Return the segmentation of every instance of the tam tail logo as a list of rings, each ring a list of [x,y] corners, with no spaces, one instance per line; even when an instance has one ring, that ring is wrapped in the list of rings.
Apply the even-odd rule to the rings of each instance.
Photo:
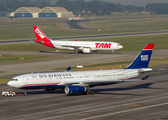
[[[97,49],[98,48],[111,48],[111,43],[95,43]]]
[[[46,37],[42,34],[42,33],[37,27],[35,30],[35,34],[36,32],[40,37],[42,39]]]

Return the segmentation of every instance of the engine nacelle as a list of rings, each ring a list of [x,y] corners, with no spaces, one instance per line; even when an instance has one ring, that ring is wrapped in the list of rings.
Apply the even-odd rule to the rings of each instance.
[[[65,92],[68,96],[68,94],[73,94],[84,93],[86,91],[86,87],[80,86],[66,86],[65,88]]]
[[[89,48],[83,48],[82,52],[83,50],[83,53],[90,53],[91,51],[91,49]]]

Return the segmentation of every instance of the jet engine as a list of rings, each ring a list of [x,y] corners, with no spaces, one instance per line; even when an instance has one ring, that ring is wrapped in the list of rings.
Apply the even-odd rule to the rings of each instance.
[[[91,51],[91,49],[89,48],[83,48],[82,52],[83,50],[83,53],[90,53]]]
[[[75,94],[82,93],[86,92],[86,87],[80,86],[74,86],[70,85],[72,86],[66,86],[65,88],[65,92],[67,95],[71,94]]]

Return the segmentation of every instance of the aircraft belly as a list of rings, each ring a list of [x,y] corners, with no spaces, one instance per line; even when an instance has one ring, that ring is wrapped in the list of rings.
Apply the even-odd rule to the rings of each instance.
[[[58,49],[70,50],[74,50],[74,48],[68,47],[56,46],[55,44],[55,48]]]
[[[30,85],[25,85],[19,89],[45,89],[49,88],[58,89],[64,89],[66,87],[63,85],[35,85],[31,84],[33,85],[29,84]]]

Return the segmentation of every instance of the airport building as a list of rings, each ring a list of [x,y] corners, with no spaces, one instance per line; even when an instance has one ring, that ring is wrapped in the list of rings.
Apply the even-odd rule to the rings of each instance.
[[[56,17],[60,18],[67,17],[72,17],[73,15],[73,13],[72,12],[68,12],[65,8],[61,7],[46,7],[42,9],[41,9],[38,15],[39,19],[41,17]]]
[[[22,7],[20,8],[19,8],[14,12],[11,13],[10,16],[13,17],[29,18],[38,18],[38,14],[41,9],[37,7]]]
[[[41,9],[37,7],[20,7],[22,8],[18,8],[15,12],[13,12],[9,15],[12,17],[27,18],[55,18],[53,17],[57,18],[72,17],[73,17],[73,13],[72,12],[68,12],[65,8],[61,7],[45,7],[42,9]]]

